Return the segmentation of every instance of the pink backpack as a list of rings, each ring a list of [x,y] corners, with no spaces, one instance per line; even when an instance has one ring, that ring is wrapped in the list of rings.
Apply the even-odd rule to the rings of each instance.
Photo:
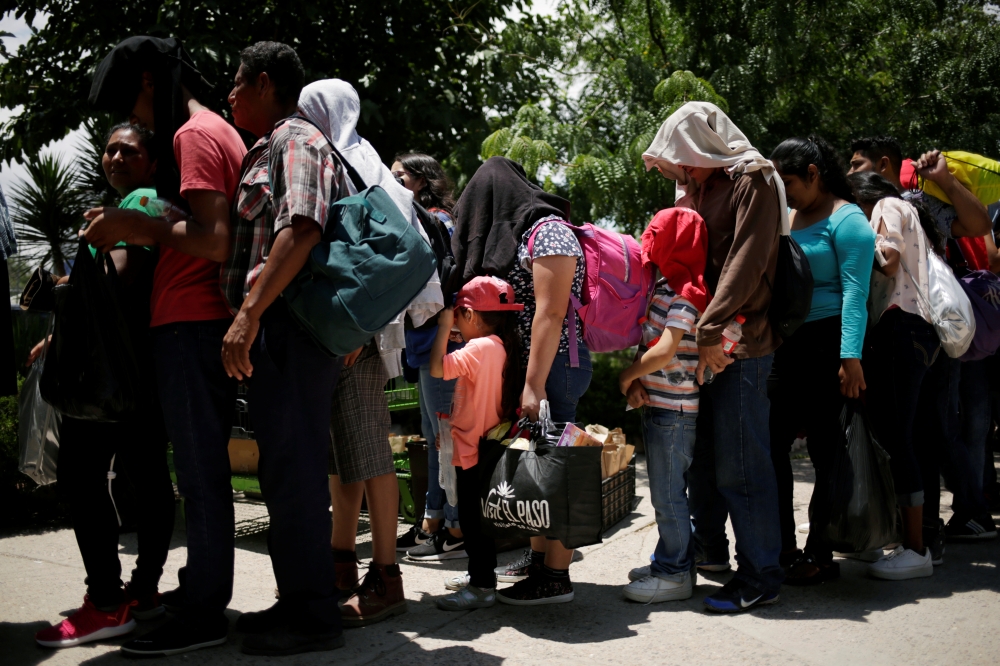
[[[634,238],[588,223],[577,226],[563,220],[554,220],[573,230],[583,250],[586,269],[581,301],[571,294],[570,299],[572,307],[578,312],[583,325],[583,338],[590,351],[601,352],[622,350],[637,345],[641,340],[641,328],[637,320],[645,316],[648,299],[654,283],[652,270],[642,268],[641,246]],[[570,360],[573,367],[579,366],[575,317],[569,317]],[[528,239],[527,247],[529,254],[533,254],[533,241],[539,225]]]

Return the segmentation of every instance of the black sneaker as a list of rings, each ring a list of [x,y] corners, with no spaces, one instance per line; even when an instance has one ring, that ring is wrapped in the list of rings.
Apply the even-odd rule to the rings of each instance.
[[[412,548],[422,545],[431,539],[431,535],[425,532],[415,525],[403,535],[397,538],[396,547],[396,552],[405,552]]]
[[[561,577],[554,577],[546,575],[540,568],[532,573],[526,578],[510,587],[497,591],[496,600],[509,605],[528,606],[567,603],[572,601],[574,597],[574,591],[569,576]]]
[[[287,614],[284,606],[280,600],[265,610],[254,612],[243,612],[236,621],[236,630],[244,633],[257,634],[272,630],[284,625],[287,620]]]
[[[306,634],[292,631],[290,627],[279,627],[261,634],[250,635],[245,638],[241,648],[243,653],[252,655],[283,656],[312,652],[330,651],[344,646],[345,642],[342,631],[336,630],[327,632]]]
[[[184,653],[203,648],[221,645],[227,642],[228,621],[223,615],[213,621],[202,621],[194,622],[180,616],[170,620],[162,626],[141,637],[127,642],[121,646],[121,651],[130,655],[143,656],[166,656]]]
[[[924,525],[922,529],[923,535],[923,540],[925,547],[929,549],[931,554],[932,565],[939,566],[943,563],[943,556],[945,549],[945,530],[943,520],[938,519],[938,524],[933,526]]]
[[[131,610],[131,616],[140,621],[144,621],[156,619],[164,615],[166,610],[160,599],[160,595],[154,588],[151,592],[147,591],[143,591],[130,583],[126,583],[124,587],[124,592],[126,600],[133,603]]]
[[[433,535],[426,543],[410,549],[406,554],[411,560],[422,561],[435,561],[468,558],[464,545],[464,538],[455,538],[445,529]]]
[[[965,521],[957,520],[955,515],[944,528],[944,535],[950,541],[962,541],[985,540],[996,538],[998,534],[996,526],[991,516],[985,515]]]
[[[530,548],[524,550],[524,552],[520,558],[511,563],[495,568],[495,572],[498,582],[509,583],[515,583],[526,579],[534,569],[539,569],[540,565],[533,565],[532,552]]]
[[[159,594],[159,600],[162,606],[168,611],[172,613],[176,613],[182,610],[186,604],[186,600],[183,588],[179,587],[175,589]]]
[[[705,598],[703,603],[708,611],[719,613],[734,613],[743,612],[759,606],[773,604],[778,601],[778,592],[763,592],[739,579],[733,578],[716,593]]]

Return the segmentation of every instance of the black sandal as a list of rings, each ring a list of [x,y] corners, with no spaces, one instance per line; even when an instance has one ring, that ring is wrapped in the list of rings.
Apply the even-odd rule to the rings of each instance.
[[[812,554],[806,553],[799,558],[789,567],[783,584],[793,586],[804,586],[817,585],[821,583],[839,578],[840,574],[839,563],[833,562],[822,564],[818,562]],[[810,568],[814,571],[811,573],[803,573]]]

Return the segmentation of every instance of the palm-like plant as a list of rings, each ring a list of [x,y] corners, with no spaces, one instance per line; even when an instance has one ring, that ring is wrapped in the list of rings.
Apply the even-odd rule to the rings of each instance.
[[[17,230],[18,241],[29,251],[42,252],[42,265],[51,260],[52,272],[60,276],[65,274],[66,260],[76,236],[76,230],[82,225],[82,214],[90,205],[93,195],[81,187],[80,176],[75,167],[52,155],[35,156],[24,164],[30,178],[12,187],[11,215]]]

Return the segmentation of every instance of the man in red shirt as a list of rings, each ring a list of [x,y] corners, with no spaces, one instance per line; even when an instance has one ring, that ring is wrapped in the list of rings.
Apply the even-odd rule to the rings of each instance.
[[[151,334],[158,386],[167,429],[173,446],[179,491],[184,498],[187,533],[187,565],[179,571],[180,589],[163,595],[163,604],[178,608],[178,616],[160,628],[122,646],[124,652],[148,655],[174,654],[226,642],[228,622],[223,613],[232,596],[234,556],[234,520],[228,448],[237,384],[224,370],[219,352],[232,318],[219,286],[220,263],[227,258],[230,242],[230,206],[238,188],[241,162],[247,150],[235,129],[196,98],[209,88],[178,40],[134,36],[117,45],[97,68],[90,98],[96,107],[128,115],[131,121],[153,131],[160,146],[156,187],[165,215],[155,218],[130,210],[99,208],[88,211],[85,235],[91,244],[105,251],[119,241],[160,247],[151,300]]]

